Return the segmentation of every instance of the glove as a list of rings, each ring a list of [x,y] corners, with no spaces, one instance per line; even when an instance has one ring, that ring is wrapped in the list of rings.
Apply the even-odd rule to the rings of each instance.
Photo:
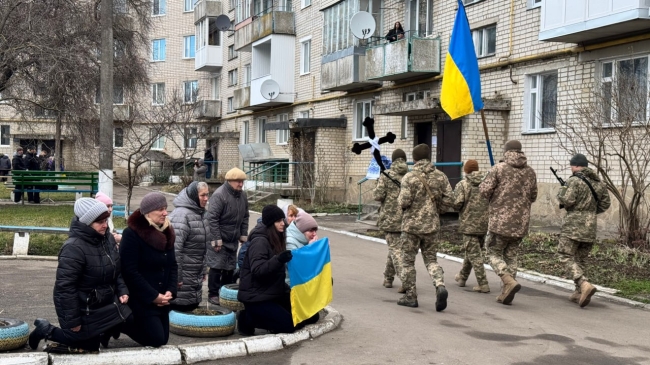
[[[293,256],[290,250],[285,250],[285,251],[277,255],[278,259],[279,262],[283,263],[283,264],[288,262],[291,260]]]

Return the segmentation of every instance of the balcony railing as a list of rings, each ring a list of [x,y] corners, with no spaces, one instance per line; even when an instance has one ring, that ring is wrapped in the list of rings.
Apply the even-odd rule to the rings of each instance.
[[[223,64],[223,57],[222,46],[217,46],[207,45],[196,50],[195,57],[195,71],[216,72],[222,68]]]
[[[273,34],[282,34],[295,35],[295,22],[294,13],[288,10],[284,7],[276,7],[265,10],[258,16],[253,16],[252,21],[241,28],[236,30],[234,44],[237,51],[247,48],[254,42],[267,36]]]
[[[441,51],[439,38],[426,38],[417,36],[414,32],[408,31],[401,38],[392,42],[384,41],[367,49],[365,58],[366,66],[366,76],[369,80],[394,81],[409,79],[416,77],[428,77],[439,75],[441,71],[441,63],[440,59]]]
[[[366,75],[366,49],[363,47],[354,46],[331,54],[324,55],[321,66],[321,89],[324,91],[347,91],[381,87],[381,81],[369,80]]]
[[[222,114],[221,107],[221,100],[201,100],[197,102],[194,111],[194,117],[197,119],[217,119],[221,118]]]

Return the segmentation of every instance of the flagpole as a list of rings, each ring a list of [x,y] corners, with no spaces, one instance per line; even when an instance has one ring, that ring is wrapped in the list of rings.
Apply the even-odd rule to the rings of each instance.
[[[494,159],[493,155],[490,141],[484,111],[482,108],[480,111],[483,127],[485,138],[489,156],[491,166],[494,166]]]

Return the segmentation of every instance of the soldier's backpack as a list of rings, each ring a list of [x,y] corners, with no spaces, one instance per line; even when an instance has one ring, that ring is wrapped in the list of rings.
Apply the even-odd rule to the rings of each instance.
[[[577,174],[579,175],[573,175],[579,178],[584,182],[586,183],[589,188],[596,203],[597,207],[597,209],[596,214],[600,214],[606,211],[609,207],[602,203],[597,194],[591,183],[584,176]]]

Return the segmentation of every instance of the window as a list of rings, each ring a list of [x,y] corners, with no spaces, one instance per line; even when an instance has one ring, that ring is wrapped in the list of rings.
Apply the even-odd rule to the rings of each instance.
[[[211,92],[211,96],[212,100],[220,100],[221,77],[221,76],[222,75],[218,74],[210,78]]]
[[[311,38],[301,42],[300,66],[300,75],[308,74],[310,71],[310,56],[311,42]]]
[[[198,81],[194,80],[195,81],[187,81],[183,82],[184,100],[183,98],[184,103],[194,103],[197,101],[198,91]]]
[[[116,105],[120,105],[124,104],[124,92],[123,85],[117,83],[113,85],[113,104]],[[101,91],[99,85],[96,89],[95,100],[95,104],[100,104],[102,100]]]
[[[164,136],[157,133],[156,130],[152,129],[151,131],[150,129],[151,136],[154,137],[153,140],[151,147],[152,150],[160,150],[164,149],[165,142],[165,138]]]
[[[233,97],[229,97],[227,100],[227,112],[230,113],[234,112]]]
[[[525,108],[527,107],[526,120],[527,124],[525,130],[528,132],[537,132],[552,131],[555,125],[556,119],[557,97],[557,88],[558,76],[557,72],[547,73],[527,76],[527,101]]]
[[[120,148],[124,146],[124,133],[123,128],[117,127],[115,129],[114,127],[113,140],[113,147],[116,148]]]
[[[184,148],[187,149],[193,149],[197,148],[197,139],[198,141],[197,132],[197,128],[185,128],[184,144]]]
[[[328,54],[354,46],[359,45],[359,41],[352,34],[349,29],[349,22],[351,17],[359,11],[365,11],[370,13],[375,19],[376,25],[376,29],[372,36],[384,37],[381,33],[384,28],[382,24],[382,0],[346,0],[337,3],[323,10],[323,49],[322,54]]]
[[[543,0],[527,0],[527,8],[529,9],[541,7],[542,1]]]
[[[153,0],[153,9],[152,14],[156,16],[163,15],[167,14],[166,13],[166,0]]]
[[[477,57],[484,57],[494,55],[496,51],[496,25],[491,25],[486,27],[473,30],[472,33],[475,49]]]
[[[364,100],[356,103],[355,114],[355,122],[354,134],[353,138],[356,140],[364,139],[368,137],[367,129],[362,125],[363,122],[366,117],[372,117],[373,100]]]
[[[198,1],[199,0],[184,0],[184,12],[188,12],[193,11],[194,7]]]
[[[244,65],[243,70],[243,85],[246,86],[250,86],[251,80],[251,63]]]
[[[208,29],[208,45],[213,46],[220,46],[221,44],[221,32],[217,27],[216,22],[216,18],[209,18]]]
[[[165,101],[165,84],[163,83],[155,83],[153,84],[152,85],[152,105],[164,105]]]
[[[430,91],[419,91],[415,92],[412,92],[403,94],[403,101],[407,102],[409,101],[420,100],[431,97],[430,96]]]
[[[236,4],[237,0],[229,0],[229,11],[235,10],[236,6]]]
[[[0,146],[8,146],[11,144],[10,133],[10,126],[8,125],[1,125],[0,128]]]
[[[244,121],[242,125],[241,134],[241,143],[244,144],[248,144],[249,142],[249,121]]]
[[[407,4],[407,17],[403,26],[405,30],[410,30],[418,36],[423,37],[433,34],[433,0],[410,0]]]
[[[231,60],[237,57],[237,51],[235,51],[234,46],[235,45],[230,45],[232,46],[228,46],[228,59]]]
[[[230,25],[230,29],[234,31],[228,32],[228,37],[230,37],[234,36],[235,22],[236,21],[232,20]]]
[[[195,58],[195,37],[196,36],[193,35],[189,36],[185,36],[184,39],[184,49],[183,58]]]
[[[267,119],[263,117],[257,119],[257,142],[260,143],[266,143],[266,132],[264,129]]]
[[[311,0],[301,0],[301,8],[303,8],[307,7],[311,5]]]
[[[476,3],[484,0],[463,0],[463,4],[466,5],[467,5],[471,4]]]
[[[157,39],[152,41],[152,61],[164,61],[166,56],[166,40],[164,39]]]
[[[237,73],[237,69],[233,69],[233,70],[228,71],[228,85],[231,86],[237,85],[238,80]]]
[[[300,111],[299,114],[299,118],[309,118],[309,110],[305,110],[307,111]]]
[[[235,12],[235,22],[236,24],[241,22],[251,17],[251,1],[249,0],[234,0],[236,1]],[[255,12],[256,15],[259,12]]]
[[[288,143],[289,135],[289,129],[287,128],[288,129],[277,130],[276,133],[276,144],[279,145],[285,145]],[[281,122],[287,122],[288,124],[289,116],[287,113],[282,114],[278,115],[278,121]]]
[[[638,123],[646,123],[649,117],[648,110],[648,56],[604,62],[601,65],[601,88],[603,104],[604,123],[607,124],[615,123],[624,125],[628,125]]]

